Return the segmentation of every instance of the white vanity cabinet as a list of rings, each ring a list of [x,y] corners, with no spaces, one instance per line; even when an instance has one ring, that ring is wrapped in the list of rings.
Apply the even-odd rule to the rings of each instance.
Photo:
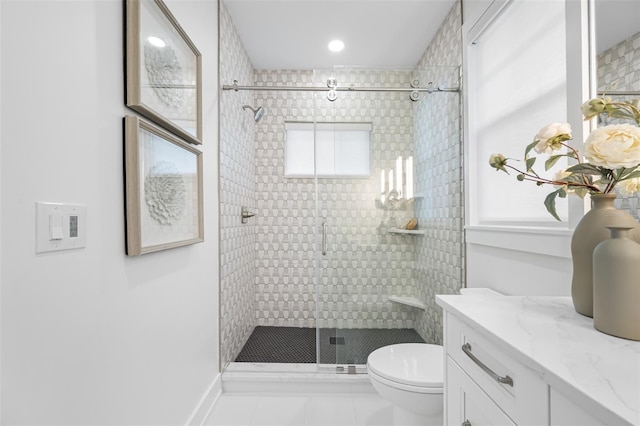
[[[456,317],[448,313],[445,319],[446,337],[446,361],[447,397],[461,398],[460,403],[447,403],[448,424],[461,424],[466,421],[472,424],[503,425],[540,425],[547,424],[548,414],[548,394],[547,385],[542,378],[542,372],[532,370],[505,354],[499,347],[463,323]]]
[[[466,425],[470,424],[497,425],[516,425],[503,411],[452,359],[448,358],[446,361],[446,374],[449,393],[447,394],[445,424],[452,425]]]
[[[590,319],[576,313],[569,298],[551,297],[484,296],[437,296],[437,302],[444,310],[445,378],[444,413],[445,425],[477,426],[482,425],[563,425],[640,425],[640,343],[605,335],[595,330]]]

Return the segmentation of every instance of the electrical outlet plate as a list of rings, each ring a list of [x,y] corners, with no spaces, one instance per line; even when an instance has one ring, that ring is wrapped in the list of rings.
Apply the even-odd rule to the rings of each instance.
[[[86,247],[86,205],[76,204],[36,202],[36,242],[35,253],[41,253],[54,251],[80,249]]]

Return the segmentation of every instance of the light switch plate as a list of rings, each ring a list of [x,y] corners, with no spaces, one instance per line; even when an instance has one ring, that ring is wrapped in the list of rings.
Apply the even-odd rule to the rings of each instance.
[[[36,243],[35,252],[39,253],[63,250],[68,250],[84,248],[86,245],[86,223],[87,219],[86,210],[86,205],[76,204],[36,202]],[[61,223],[61,233],[59,227],[61,217]]]

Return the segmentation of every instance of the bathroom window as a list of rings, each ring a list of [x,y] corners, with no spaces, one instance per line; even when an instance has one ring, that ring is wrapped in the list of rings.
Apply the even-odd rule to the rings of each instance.
[[[568,204],[566,199],[557,199],[557,211],[563,222],[559,223],[546,211],[543,201],[552,188],[545,186],[538,187],[530,182],[518,182],[513,174],[509,176],[488,166],[488,159],[492,153],[501,153],[508,158],[522,159],[525,146],[531,142],[538,130],[550,123],[567,121],[567,85],[565,3],[556,1],[514,2],[509,3],[494,21],[471,40],[467,52],[469,97],[468,113],[469,127],[469,148],[467,152],[472,177],[469,181],[472,211],[471,225],[514,225],[567,226]],[[550,178],[559,170],[567,166],[565,159],[543,175]],[[535,167],[538,172],[545,168],[540,166],[543,156]],[[532,19],[533,16],[544,16],[544,19]],[[523,167],[515,159],[513,165]]]
[[[372,127],[371,123],[323,123],[301,122],[285,122],[285,177],[313,177],[317,170],[317,177],[371,177],[371,135]]]

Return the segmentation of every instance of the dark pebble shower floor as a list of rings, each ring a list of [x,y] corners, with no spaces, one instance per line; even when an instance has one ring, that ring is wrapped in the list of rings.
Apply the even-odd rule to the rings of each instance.
[[[320,346],[320,364],[366,364],[368,355],[373,351],[384,346],[400,343],[426,343],[414,329],[319,329]],[[254,329],[247,342],[234,362],[275,363],[316,363],[316,328],[307,328],[259,326]]]

